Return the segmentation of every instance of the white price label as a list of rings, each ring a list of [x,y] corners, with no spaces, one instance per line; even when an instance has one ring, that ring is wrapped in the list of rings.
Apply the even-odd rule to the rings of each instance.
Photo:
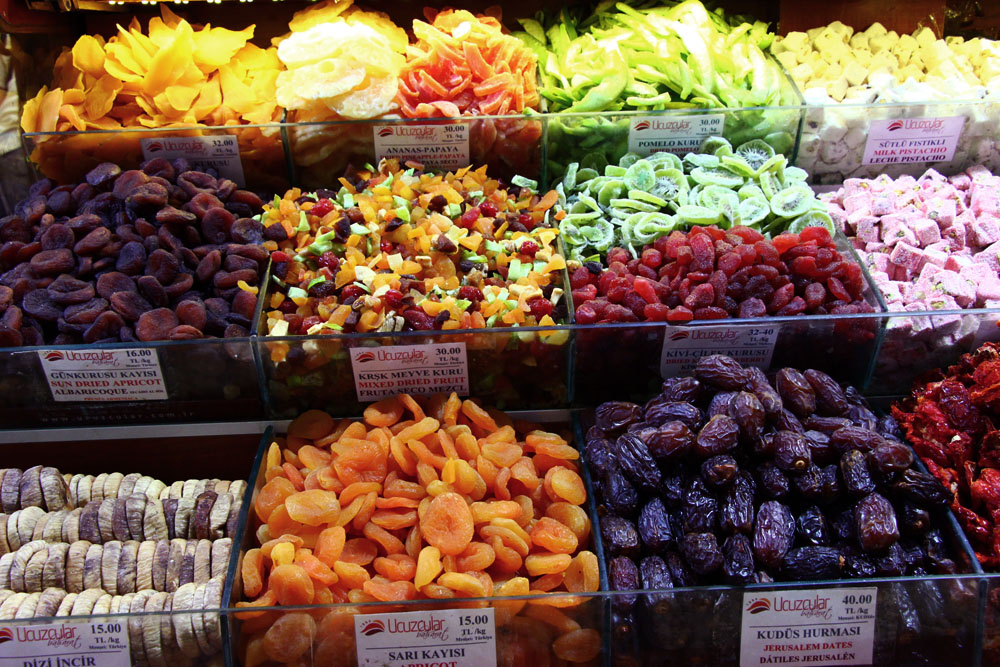
[[[660,365],[662,378],[667,378],[690,374],[701,357],[716,354],[726,354],[746,366],[756,366],[765,370],[769,367],[780,327],[776,325],[753,326],[745,325],[720,325],[722,326],[666,327]]]
[[[702,114],[687,116],[637,116],[630,119],[628,143],[628,151],[644,156],[657,152],[668,152],[683,156],[690,152],[696,152],[700,147],[704,139],[711,136],[722,136],[726,117],[722,114]]]
[[[399,159],[401,165],[405,160],[412,160],[429,167],[454,171],[470,164],[469,133],[469,123],[455,123],[453,124],[394,124],[373,126],[376,159],[391,158]]]
[[[865,665],[872,663],[875,628],[877,587],[756,592],[745,592],[743,598],[740,667],[757,667],[768,664]]]
[[[187,159],[193,169],[202,170],[209,168],[215,169],[219,176],[236,182],[238,186],[243,187],[245,182],[237,138],[232,135],[217,135],[193,137],[157,137],[140,139],[144,161],[159,157],[169,160],[180,158]]]
[[[117,401],[164,400],[169,399],[156,351],[151,348],[126,348],[107,350],[41,350],[37,352],[54,400],[58,402],[83,401]]]
[[[466,345],[463,341],[457,343],[351,348],[350,353],[358,402],[375,401],[404,392],[414,394],[429,394],[443,392],[454,392],[464,396],[469,394],[469,378]]]
[[[360,615],[354,616],[358,663],[359,667],[375,666],[386,667],[496,667],[496,656],[494,608],[466,610],[442,610]]]
[[[128,631],[124,621],[107,619],[109,621],[95,623],[69,622],[42,624],[22,624],[0,625],[0,667],[131,667]]]
[[[909,118],[871,121],[862,164],[866,165],[879,164],[896,164],[951,161],[954,157],[958,141],[964,126],[965,118],[961,116],[937,118]]]

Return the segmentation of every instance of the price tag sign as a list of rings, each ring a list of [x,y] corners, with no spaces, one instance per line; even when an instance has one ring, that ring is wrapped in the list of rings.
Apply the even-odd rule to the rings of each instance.
[[[469,394],[469,376],[465,342],[458,343],[351,348],[350,353],[358,401],[363,402],[375,401],[404,392],[414,394],[430,394],[442,392],[454,392],[464,396]]]
[[[399,160],[401,164],[406,160],[413,160],[430,167],[454,171],[470,164],[469,133],[469,123],[456,123],[452,124],[394,124],[373,126],[376,159],[380,160],[384,158],[394,158]]]
[[[704,139],[711,136],[722,136],[725,119],[724,114],[703,114],[687,116],[639,116],[630,118],[628,145],[629,151],[644,156],[657,152],[667,152],[677,154],[682,156],[699,149]]]
[[[125,623],[117,620],[112,622],[93,623],[68,622],[45,624],[0,624],[0,667],[131,667],[128,631]]]
[[[156,352],[153,348],[127,348],[106,350],[41,350],[37,352],[54,400],[58,402],[93,401],[136,401],[165,400],[169,398]]]
[[[667,327],[661,357],[661,377],[667,378],[690,374],[701,357],[716,354],[726,354],[746,366],[756,366],[765,370],[769,367],[780,327],[776,325],[753,326],[743,325],[720,325],[722,326]]]
[[[748,667],[773,664],[850,665],[867,665],[872,663],[875,628],[877,587],[755,592],[745,592],[743,598],[740,667]]]
[[[140,139],[144,161],[159,157],[169,160],[180,158],[186,159],[194,169],[201,170],[212,168],[222,177],[236,182],[238,186],[243,187],[245,182],[237,138],[232,135],[217,135],[193,137],[157,137]]]
[[[495,621],[493,608],[466,610],[442,610],[360,615],[354,616],[358,663],[359,667],[432,667],[496,667]]]
[[[964,126],[965,118],[961,116],[937,118],[910,118],[872,121],[869,127],[869,133],[862,164],[898,164],[949,161],[953,160],[959,138]]]

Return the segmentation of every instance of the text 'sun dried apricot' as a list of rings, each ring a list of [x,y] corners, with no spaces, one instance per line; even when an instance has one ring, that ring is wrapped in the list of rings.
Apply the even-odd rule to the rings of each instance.
[[[516,664],[533,657],[577,663],[592,663],[601,651],[600,633],[580,626],[584,599],[573,595],[599,590],[598,559],[588,546],[592,525],[585,509],[586,491],[578,468],[578,453],[562,434],[547,432],[455,395],[426,397],[398,396],[368,406],[361,421],[335,420],[313,410],[291,423],[288,436],[273,443],[265,460],[265,482],[255,501],[260,547],[247,551],[241,568],[242,590],[250,601],[237,603],[240,607],[470,598],[493,598],[462,605],[495,607],[500,665]],[[302,662],[304,640],[278,641],[297,630],[314,640],[314,663],[321,654],[326,664],[353,664],[355,648],[352,607],[336,607],[285,615],[254,610],[243,623],[245,665]],[[500,600],[530,595],[534,598]]]

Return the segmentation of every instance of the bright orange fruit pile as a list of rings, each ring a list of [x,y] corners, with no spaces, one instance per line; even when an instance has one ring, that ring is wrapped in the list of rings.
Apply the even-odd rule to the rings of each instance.
[[[309,411],[293,422],[283,445],[276,441],[267,452],[265,482],[253,505],[261,524],[257,534],[261,546],[245,553],[241,569],[243,594],[253,601],[236,604],[241,608],[338,603],[521,596],[556,592],[585,593],[599,590],[597,556],[588,549],[592,523],[582,506],[588,498],[578,465],[579,452],[560,435],[540,430],[453,394],[416,398],[403,394],[368,406],[363,421],[336,421],[321,411]],[[268,661],[295,662],[316,642],[314,665],[324,656],[341,656],[353,643],[353,623],[349,611],[321,609],[314,615],[266,610],[241,612],[246,667]],[[581,604],[581,597],[542,595],[533,600],[493,601],[498,629],[513,622],[519,613],[552,629],[552,651],[563,660],[586,662],[598,655],[601,639],[596,630],[584,628],[562,609]]]

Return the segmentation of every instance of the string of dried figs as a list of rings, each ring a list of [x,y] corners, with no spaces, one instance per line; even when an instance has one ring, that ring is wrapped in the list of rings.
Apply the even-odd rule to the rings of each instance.
[[[728,356],[712,355],[699,360],[692,377],[667,379],[660,394],[644,405],[608,401],[595,409],[595,425],[587,432],[585,456],[595,481],[611,588],[623,591],[668,589],[675,586],[763,583],[779,580],[804,580],[955,573],[959,570],[948,549],[935,511],[947,505],[951,496],[935,478],[913,468],[914,458],[892,417],[877,417],[853,387],[844,388],[823,372],[783,368],[771,380],[758,368],[745,368]],[[680,633],[672,634],[652,617],[663,618],[670,603],[663,596],[647,595],[639,606],[634,596],[619,598],[615,605],[615,632],[632,642],[641,631],[654,646],[675,646],[688,640]],[[644,618],[646,626],[636,625],[635,618]],[[942,608],[936,622],[948,617]]]
[[[0,590],[31,593],[41,592],[48,588],[59,588],[75,594],[88,589],[101,589],[113,595],[149,590],[173,592],[187,583],[205,583],[212,578],[225,576],[232,546],[230,537],[216,540],[187,540],[183,539],[134,541],[111,541],[101,545],[82,540],[70,544],[35,540],[0,558]]]
[[[135,593],[113,594],[99,588],[91,588],[78,592],[69,592],[53,586],[33,593],[0,590],[0,621],[39,618],[78,616],[102,616],[112,614],[132,614],[122,623],[127,627],[133,664],[164,667],[168,664],[191,664],[191,660],[211,658],[207,664],[219,663],[223,644],[219,613],[210,611],[222,608],[224,576],[219,575],[199,583],[187,583],[172,592],[144,590]]]
[[[274,662],[295,665],[309,649],[316,664],[355,664],[353,609],[318,609],[311,613],[284,613],[253,607],[430,599],[493,598],[539,594],[531,600],[489,601],[495,607],[499,664],[526,664],[537,659],[587,663],[596,659],[602,647],[599,631],[583,626],[589,607],[583,599],[564,594],[596,591],[599,586],[598,557],[588,549],[592,525],[582,505],[588,500],[578,464],[579,452],[560,434],[546,431],[452,394],[419,398],[403,394],[374,403],[365,410],[363,421],[335,420],[321,411],[309,411],[291,423],[287,437],[274,442],[267,453],[265,483],[254,500],[259,546],[248,551],[242,558],[239,583],[248,602],[241,602],[241,654],[245,667]]]
[[[243,337],[249,335],[256,302],[257,286],[269,256],[258,244],[263,241],[263,227],[252,218],[262,210],[260,196],[238,188],[233,181],[191,169],[186,160],[157,158],[144,163],[139,170],[123,171],[114,163],[102,163],[87,173],[84,183],[58,186],[47,179],[36,182],[11,215],[0,220],[0,346],[196,339],[204,337]]]

